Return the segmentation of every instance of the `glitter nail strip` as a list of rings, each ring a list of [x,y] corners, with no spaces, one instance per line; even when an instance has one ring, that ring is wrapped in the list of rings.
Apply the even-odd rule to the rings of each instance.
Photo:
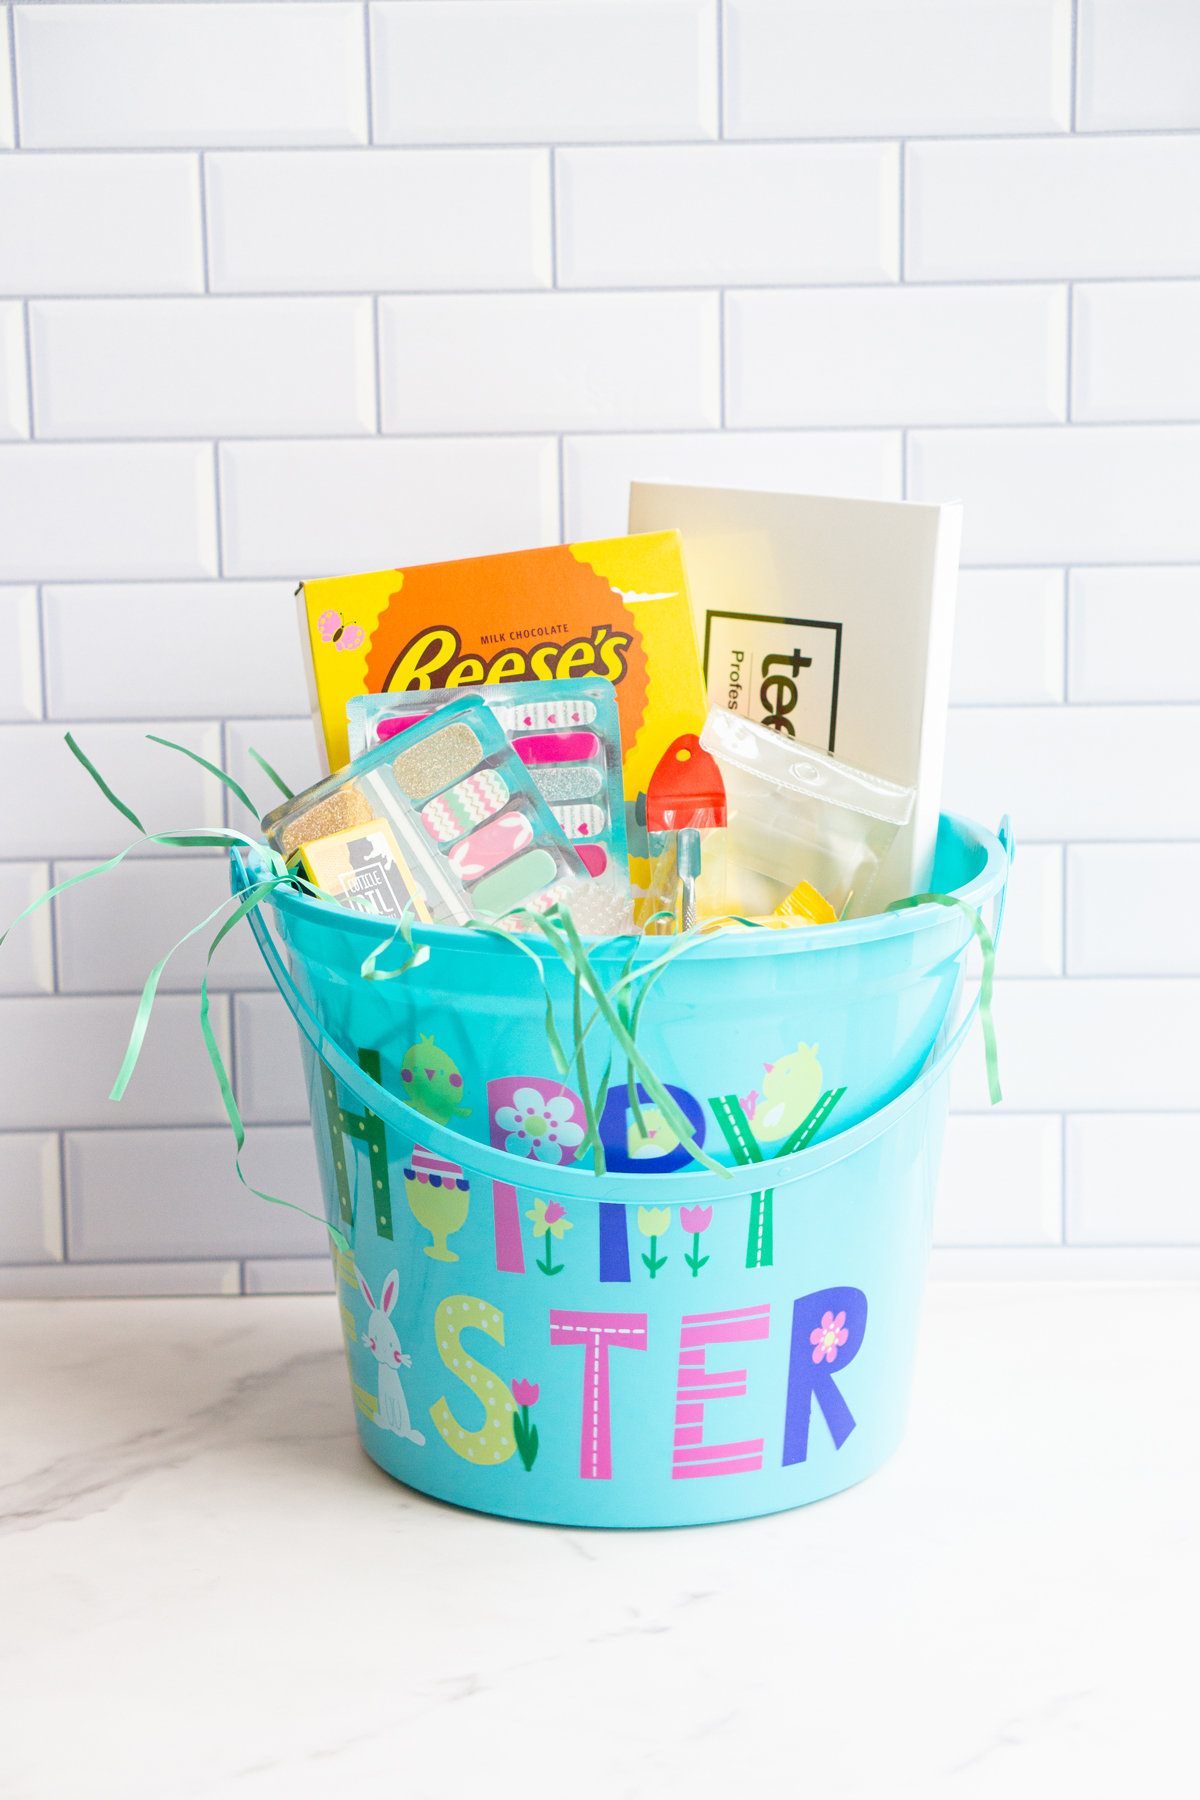
[[[601,771],[593,767],[584,765],[572,767],[534,767],[530,773],[544,799],[552,805],[563,805],[587,801],[601,794],[604,787],[604,777]]]
[[[351,785],[330,794],[283,828],[281,850],[286,859],[302,843],[324,838],[371,821],[375,816],[371,804],[357,788]]]
[[[496,769],[482,769],[426,804],[420,816],[431,836],[438,842],[451,842],[499,811],[509,798],[509,788]]]
[[[467,775],[484,758],[483,748],[474,731],[465,723],[455,722],[399,754],[392,763],[394,777],[403,792],[415,803],[420,804]]]

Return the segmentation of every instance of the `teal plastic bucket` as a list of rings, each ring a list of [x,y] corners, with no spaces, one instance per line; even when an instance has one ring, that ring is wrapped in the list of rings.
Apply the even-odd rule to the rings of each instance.
[[[523,991],[506,999],[485,965],[478,994],[441,973],[443,1001],[416,1059],[408,1057],[407,986],[430,966],[375,987],[357,973],[379,927],[365,941],[353,916],[308,920],[319,904],[282,898],[274,910],[292,970],[259,915],[250,915],[266,960],[299,1026],[360,1438],[370,1457],[407,1485],[460,1506],[533,1521],[594,1526],[666,1526],[740,1518],[801,1505],[849,1486],[877,1468],[900,1442],[906,1420],[952,1062],[972,1017],[949,1024],[965,939],[934,906],[840,928],[856,940],[843,961],[843,1009],[859,1006],[856,981],[872,988],[875,1008],[903,1010],[903,971],[946,996],[919,1069],[870,1115],[798,1151],[724,1171],[636,1166],[599,1175],[573,1164],[575,1115],[562,1082],[541,1072],[510,1074],[531,1002]],[[961,820],[943,820],[941,872],[965,899],[993,895],[998,933],[1009,857],[1003,843]],[[470,1036],[473,1024],[509,1053],[485,1084],[486,1136],[461,1128],[461,1109],[479,1097],[427,1047]],[[810,933],[761,935],[776,949],[724,960],[725,976],[778,960],[794,1033],[810,1016],[790,946]],[[718,1041],[708,1054],[720,1058],[744,1023],[737,993],[724,998],[707,970],[701,981],[714,1012],[707,1020],[695,995],[667,997]],[[328,944],[341,927],[352,941],[336,978]],[[498,945],[486,955],[515,959],[512,986],[529,983],[521,953]],[[442,958],[477,956],[468,934],[455,934]],[[832,1020],[834,998],[824,969],[815,990]],[[335,1029],[329,995],[341,984],[343,1025]],[[313,940],[327,952],[314,970],[301,947]],[[497,1030],[488,1010],[498,1005],[508,1026]]]

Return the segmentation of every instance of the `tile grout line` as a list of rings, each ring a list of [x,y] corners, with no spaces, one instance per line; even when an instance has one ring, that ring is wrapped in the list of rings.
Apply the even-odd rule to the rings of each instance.
[[[548,137],[451,138],[345,143],[314,141],[216,143],[201,139],[148,143],[60,143],[18,146],[31,158],[73,154],[101,157],[158,157],[215,153],[236,157],[322,153],[331,157],[361,157],[373,151],[443,155],[471,152],[529,151],[547,147]],[[745,146],[766,150],[882,148],[898,140],[895,128],[868,133],[736,136],[715,140],[712,135],[568,138],[559,139],[562,148],[608,151],[708,150],[719,143],[734,148]],[[1031,129],[935,131],[907,130],[905,140],[914,144],[1060,145],[1071,133],[1065,129]],[[1112,126],[1078,134],[1090,143],[1194,139],[1195,125]],[[194,0],[198,4],[236,4],[238,0]],[[24,0],[25,4],[51,6],[61,0]],[[297,4],[320,4],[322,0],[295,0]]]
[[[1074,135],[1077,131],[1078,89],[1079,10],[1079,0],[1071,0],[1071,42],[1070,65],[1070,132]]]
[[[38,633],[38,643],[41,719],[37,721],[25,721],[31,724],[43,724],[51,722],[49,701],[48,664],[46,645],[43,584],[38,583],[35,589],[35,598]]]
[[[1060,1227],[1060,1244],[1065,1248],[1068,1242],[1067,1197],[1068,1161],[1067,1157],[1068,1113],[1064,1111],[1060,1116],[1061,1125],[1060,1134],[1060,1190],[1059,1205]]]
[[[550,248],[551,258],[551,291],[559,291],[558,246],[557,160],[557,147],[548,146],[548,155]],[[518,290],[523,292],[540,290]]]
[[[240,1092],[240,1065],[238,1032],[235,1001],[236,990],[225,990],[227,1027],[228,1031],[228,1076],[231,1089],[244,1124],[246,1109],[244,1099]]]
[[[224,531],[220,450],[220,443],[215,438],[212,442],[212,463],[217,562],[217,580],[223,580],[225,575]]]
[[[572,296],[635,299],[669,295],[681,298],[708,294],[722,278],[708,270],[694,279],[623,280],[606,283],[596,281],[550,287],[532,281],[463,287],[446,284],[371,287],[360,281],[337,287],[226,287],[214,291],[155,288],[74,290],[48,287],[31,291],[24,298],[78,308],[110,302],[180,304],[207,298],[215,304],[255,300],[275,303],[353,301],[379,295],[393,300],[421,302],[448,298],[473,300],[542,298],[554,292]],[[1014,274],[970,274],[915,278],[906,273],[902,284],[916,293],[935,294],[943,290],[974,292],[987,296],[1020,288],[1038,290],[1061,287],[1069,282],[1085,288],[1134,286],[1164,288],[1196,285],[1198,272],[1098,273],[1077,277],[1061,269],[1053,273],[1030,271]],[[775,280],[724,280],[732,292],[781,294],[896,293],[902,285],[899,275],[825,276],[810,271]],[[0,152],[0,158],[14,159],[12,150]],[[1149,420],[1153,423],[1180,423],[1176,420]],[[237,0],[209,0],[232,5]]]
[[[43,584],[83,594],[100,587],[145,588],[167,585],[184,588],[235,588],[241,586],[285,586],[289,596],[295,588],[295,577],[290,572],[274,575],[232,576],[144,576],[50,579]],[[1099,570],[1104,571],[1125,570],[1141,575],[1167,570],[1200,571],[1200,558],[1185,560],[1152,563],[1119,561],[1097,563],[1050,561],[962,564],[963,572],[1009,574]],[[170,715],[175,718],[203,719],[207,723],[219,717],[307,721],[310,715],[294,711],[285,713],[220,713],[215,711]],[[0,579],[0,585],[29,585],[32,577],[7,577]],[[103,719],[78,722],[138,722],[133,718],[110,717],[106,714]],[[1137,702],[1115,700],[1096,704],[1133,704]],[[143,716],[163,721],[163,714],[157,712]],[[725,434],[735,440],[744,433],[732,431]],[[1027,702],[1013,701],[996,704],[1023,705]],[[903,435],[903,428],[894,428],[897,438]],[[564,438],[583,435],[566,432]]]
[[[725,141],[725,92],[726,78],[725,55],[725,27],[724,0],[716,0],[716,67],[717,89],[717,141]]]
[[[37,441],[37,432],[32,347],[32,335],[31,300],[27,296],[21,301],[22,309],[23,343],[25,368],[29,442]]]
[[[908,142],[904,138],[899,141],[898,200],[898,255],[897,259],[898,277],[899,284],[907,284],[907,249],[906,245],[907,223],[907,158]]]
[[[1066,285],[1066,357],[1065,380],[1065,425],[1070,426],[1075,422],[1073,417],[1074,401],[1074,330],[1075,308],[1075,283],[1068,281]]]
[[[374,295],[371,300],[372,310],[375,417],[375,436],[383,437],[382,412],[382,373],[380,317],[380,296]]]
[[[363,0],[363,12],[365,96],[368,147],[375,147],[374,94],[373,51],[370,0]]]
[[[727,313],[728,295],[726,290],[721,289],[718,294],[718,324],[719,328],[718,343],[719,373],[719,411],[720,429],[723,434],[727,429]]]
[[[219,731],[219,750],[220,766],[227,774],[231,772],[229,766],[228,721],[222,719],[217,722]],[[223,782],[221,786],[222,818],[224,827],[227,831],[232,828],[231,808],[233,795]],[[156,860],[167,861],[172,859],[164,857]]]
[[[65,1142],[66,1128],[61,1128],[56,1131],[58,1158],[59,1182],[59,1205],[62,1254],[59,1266],[64,1266],[71,1262],[70,1249],[68,1191],[68,1174]]]
[[[717,426],[691,423],[649,429],[635,425],[574,426],[548,423],[532,427],[496,429],[460,425],[439,429],[389,429],[377,440],[373,429],[362,428],[352,431],[300,432],[269,436],[262,432],[222,433],[220,441],[236,446],[283,452],[294,447],[361,446],[374,441],[419,447],[431,444],[530,442],[559,435],[599,442],[621,438],[718,438]],[[839,435],[858,438],[909,432],[940,439],[956,434],[978,438],[989,433],[1001,439],[1019,431],[1061,440],[1066,429],[1063,422],[1024,420],[972,423],[891,421],[742,425],[732,429],[738,438],[825,437]],[[47,449],[66,447],[102,452],[127,447],[197,447],[214,441],[199,426],[177,435],[135,434],[119,437],[58,436],[36,440]],[[963,563],[962,567],[1061,567],[1069,560],[1088,567],[1195,567],[1200,556],[1133,559],[1126,555],[1096,559],[1047,553],[1044,557],[992,563]],[[1163,421],[1144,419],[1133,421],[1109,420],[1072,424],[1071,435],[1076,441],[1087,436],[1153,433],[1184,434],[1190,442],[1200,437],[1200,420]],[[191,573],[156,577],[108,577],[104,579],[207,580]],[[280,575],[250,573],[235,578],[246,580],[287,580],[291,573]],[[32,579],[15,572],[0,578],[8,582]],[[48,577],[77,584],[79,576]],[[4,447],[21,449],[22,440]]]
[[[30,733],[44,727],[91,730],[109,726],[137,728],[150,724],[173,728],[188,724],[208,726],[225,724],[265,725],[311,725],[311,717],[297,714],[220,714],[197,712],[163,718],[158,715],[132,715],[74,718],[66,714],[44,719],[0,721],[0,730]],[[958,714],[989,712],[1012,714],[1058,714],[1075,716],[1106,711],[1144,712],[1152,709],[1171,714],[1200,711],[1200,699],[1111,699],[1091,701],[1060,701],[996,700],[951,703],[949,711]],[[1147,838],[1072,838],[1076,842],[1197,842],[1193,837],[1173,838],[1160,836]],[[0,863],[24,860],[28,858],[6,856],[0,847]],[[177,860],[172,853],[163,852],[167,860]],[[1050,836],[1033,841],[1059,841]]]
[[[208,212],[206,155],[202,152],[198,157],[198,182],[201,236],[203,290],[204,295],[211,295],[209,231]]]
[[[6,9],[6,27],[9,55],[9,78],[13,123],[14,149],[23,149],[21,128],[15,21],[15,8],[10,4]]]
[[[565,511],[566,507],[565,478],[565,447],[563,435],[559,434],[557,441],[558,524],[560,543],[566,543]]]
[[[63,996],[66,991],[63,984],[62,957],[62,938],[59,926],[59,897],[50,901],[47,906],[51,951],[52,997]],[[56,885],[56,866],[60,858],[48,858],[47,863],[51,887]]]

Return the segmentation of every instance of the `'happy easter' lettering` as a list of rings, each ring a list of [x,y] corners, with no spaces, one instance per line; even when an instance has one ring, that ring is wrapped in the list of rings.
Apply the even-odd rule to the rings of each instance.
[[[798,1298],[794,1303],[784,1428],[783,1467],[807,1460],[812,1403],[815,1399],[829,1428],[835,1448],[840,1449],[857,1424],[834,1379],[854,1359],[864,1338],[867,1318],[866,1294],[854,1287],[830,1287]]]
[[[611,1428],[609,1382],[609,1352],[611,1348],[647,1349],[647,1314],[550,1310],[550,1345],[577,1347],[585,1349],[580,1464],[580,1478],[587,1480],[612,1480]]]
[[[707,1402],[746,1395],[746,1370],[708,1371],[705,1366],[706,1346],[713,1344],[742,1342],[768,1339],[770,1303],[723,1312],[683,1316],[681,1326],[672,1474],[674,1480],[758,1471],[762,1469],[764,1439],[708,1446],[703,1442],[704,1409]]]
[[[428,1410],[435,1428],[451,1452],[478,1467],[494,1467],[510,1459],[516,1448],[512,1422],[515,1405],[511,1391],[498,1374],[481,1363],[462,1339],[463,1331],[480,1331],[504,1346],[504,1314],[479,1296],[456,1294],[440,1302],[435,1317],[436,1344],[442,1364],[466,1388],[482,1414],[479,1423],[463,1424],[455,1415],[445,1394]]]

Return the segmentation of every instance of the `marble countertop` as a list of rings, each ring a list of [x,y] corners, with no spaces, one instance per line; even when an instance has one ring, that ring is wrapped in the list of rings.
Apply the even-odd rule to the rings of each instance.
[[[8,1800],[250,1799],[387,1794],[401,1800],[698,1800],[766,1794],[835,1800],[1004,1800],[1190,1792],[1195,1779],[1200,1284],[943,1283],[930,1287],[910,1433],[894,1460],[861,1486],[812,1507],[746,1523],[676,1531],[612,1533],[513,1524],[434,1503],[391,1482],[358,1448],[333,1298],[11,1302],[0,1306],[0,1793]]]

